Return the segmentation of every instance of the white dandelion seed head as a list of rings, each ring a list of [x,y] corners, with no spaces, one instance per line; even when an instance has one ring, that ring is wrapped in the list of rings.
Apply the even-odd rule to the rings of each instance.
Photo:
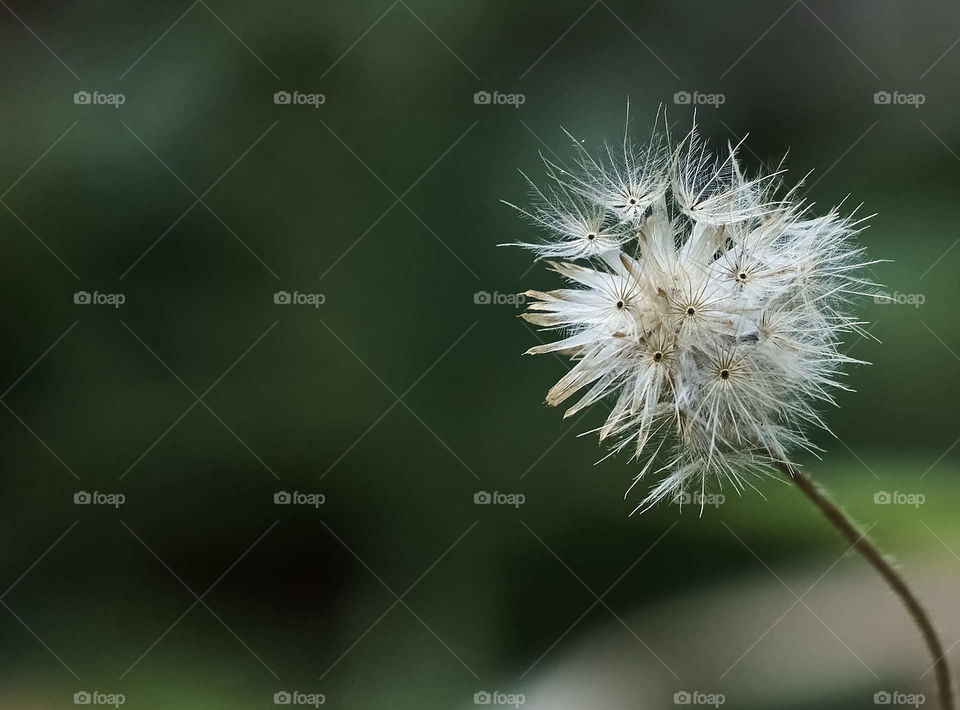
[[[687,491],[730,485],[738,491],[797,449],[816,449],[803,432],[811,425],[827,428],[816,409],[824,403],[835,404],[833,391],[843,388],[841,366],[858,361],[840,353],[841,338],[864,324],[846,315],[853,296],[872,294],[877,285],[862,277],[865,251],[853,241],[867,218],[843,217],[836,207],[820,218],[808,214],[812,205],[795,198],[796,186],[779,199],[782,169],[750,179],[741,170],[734,145],[715,157],[697,133],[696,124],[681,142],[670,147],[667,131],[655,131],[649,142],[639,147],[628,139],[594,156],[576,139],[575,167],[567,168],[545,158],[547,187],[530,184],[535,205],[519,211],[545,230],[546,239],[529,247],[569,284],[552,291],[527,291],[528,309],[522,316],[536,326],[559,333],[561,339],[529,349],[530,354],[560,353],[575,364],[549,391],[545,402],[555,406],[581,393],[564,416],[570,416],[603,399],[610,413],[599,429],[600,440],[612,440],[614,453],[627,448],[643,465],[633,485],[647,476],[658,479],[635,511]]]

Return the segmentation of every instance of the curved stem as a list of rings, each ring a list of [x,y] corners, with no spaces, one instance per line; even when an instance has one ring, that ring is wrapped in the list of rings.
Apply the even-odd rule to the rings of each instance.
[[[904,580],[877,549],[835,505],[818,490],[814,483],[789,464],[778,461],[774,465],[811,500],[830,522],[864,557],[881,575],[901,600],[920,630],[934,662],[941,710],[954,710],[953,688],[943,646],[927,613]]]

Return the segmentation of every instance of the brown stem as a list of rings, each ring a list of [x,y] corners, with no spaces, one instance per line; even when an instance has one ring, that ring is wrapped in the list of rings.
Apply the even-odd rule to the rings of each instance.
[[[934,661],[940,706],[944,710],[954,710],[954,701],[950,674],[942,644],[928,615],[905,581],[884,558],[877,549],[834,504],[819,491],[813,482],[789,464],[778,461],[774,465],[810,499],[831,523],[866,559],[879,573],[899,597],[920,630],[925,642]]]

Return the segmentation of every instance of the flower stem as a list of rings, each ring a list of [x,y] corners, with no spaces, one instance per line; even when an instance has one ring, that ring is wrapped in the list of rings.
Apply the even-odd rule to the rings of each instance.
[[[943,646],[927,613],[904,580],[876,548],[837,507],[817,488],[813,482],[788,463],[777,461],[774,465],[811,500],[830,522],[866,559],[886,581],[900,599],[918,627],[933,658],[941,710],[954,710],[953,688]]]

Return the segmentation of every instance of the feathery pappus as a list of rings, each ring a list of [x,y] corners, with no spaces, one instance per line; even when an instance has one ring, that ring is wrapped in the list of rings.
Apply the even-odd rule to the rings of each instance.
[[[532,206],[518,209],[545,232],[540,242],[519,244],[545,260],[567,285],[553,291],[527,291],[526,321],[557,334],[557,341],[530,348],[529,354],[557,353],[570,358],[573,367],[549,391],[545,401],[553,407],[579,396],[566,411],[567,418],[596,403],[606,404],[610,413],[598,430],[601,441],[613,441],[612,453],[628,450],[643,466],[630,490],[642,479],[656,480],[634,512],[683,493],[731,486],[738,491],[797,449],[816,450],[803,431],[811,425],[827,429],[817,410],[823,403],[834,404],[844,365],[860,362],[839,351],[845,333],[863,333],[863,324],[847,314],[855,295],[872,295],[876,285],[862,275],[871,263],[855,239],[869,217],[842,216],[838,205],[822,216],[812,215],[812,204],[795,196],[802,182],[781,196],[783,168],[751,178],[742,171],[735,145],[715,157],[694,126],[691,131],[673,146],[667,129],[655,129],[645,145],[632,142],[625,131],[623,143],[592,153],[571,136],[576,153],[569,168],[544,157],[547,185],[539,188],[531,179]]]

